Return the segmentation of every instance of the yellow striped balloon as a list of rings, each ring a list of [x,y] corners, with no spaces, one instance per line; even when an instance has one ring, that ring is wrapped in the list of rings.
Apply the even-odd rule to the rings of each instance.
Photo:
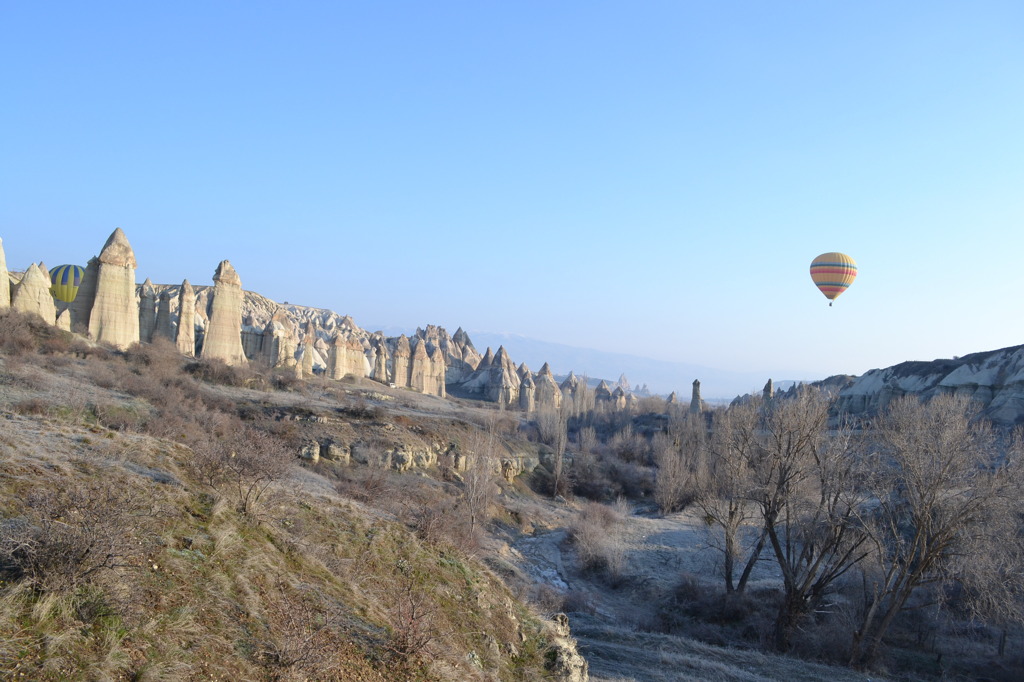
[[[813,260],[810,267],[810,273],[813,281],[818,288],[830,301],[829,305],[852,284],[857,275],[857,266],[854,260],[846,254],[835,252],[828,252],[820,255]]]
[[[78,292],[85,271],[81,266],[68,264],[55,267],[50,270],[51,285],[50,292],[58,300],[69,303],[73,302]]]

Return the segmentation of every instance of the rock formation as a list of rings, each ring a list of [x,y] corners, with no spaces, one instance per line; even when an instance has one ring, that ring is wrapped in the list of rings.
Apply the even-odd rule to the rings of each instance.
[[[73,332],[85,335],[89,334],[91,311],[95,301],[99,266],[99,259],[95,257],[88,261],[75,299],[69,307]]]
[[[408,338],[403,334],[397,339],[395,348],[392,355],[393,368],[391,374],[393,383],[400,388],[404,388],[410,386],[410,368],[411,350]]]
[[[160,338],[173,342],[175,339],[175,333],[171,310],[171,303],[172,295],[169,289],[164,289],[159,293],[156,317],[156,325],[154,336]]]
[[[518,406],[521,380],[516,367],[502,345],[495,355],[489,347],[479,363],[476,370],[458,386],[460,393],[472,398],[485,400],[509,407]]]
[[[762,391],[762,396],[765,401],[770,401],[774,396],[774,388],[772,379],[769,378]]]
[[[621,385],[617,385],[615,389],[612,391],[611,400],[614,407],[619,410],[626,410],[627,405],[626,393]]]
[[[562,394],[564,400],[575,400],[580,391],[581,386],[581,382],[571,370],[569,374],[566,378],[560,385],[560,391]]]
[[[606,381],[602,380],[594,391],[595,404],[600,405],[611,405],[613,401],[612,398],[611,390]]]
[[[521,382],[519,392],[519,408],[528,413],[534,412],[537,408],[536,395],[536,384],[528,370],[525,374],[521,375]]]
[[[247,365],[241,342],[242,302],[243,295],[240,278],[228,260],[224,260],[218,265],[213,278],[215,285],[207,309],[209,320],[205,333],[201,355],[203,359],[219,359],[232,366]]]
[[[193,357],[195,353],[195,322],[196,296],[193,288],[186,278],[182,283],[178,296],[178,323],[175,341],[179,352],[188,357]]]
[[[888,368],[871,370],[856,378],[843,376],[833,377],[816,383],[824,389],[838,391],[837,412],[859,417],[870,417],[884,410],[892,400],[907,395],[913,395],[925,400],[939,394],[951,394],[968,397],[975,401],[984,416],[1000,426],[1024,423],[1024,346],[1016,346],[1003,349],[976,353],[952,359],[905,362]]]
[[[139,341],[139,318],[136,297],[135,270],[137,265],[133,251],[122,230],[118,227],[109,237],[97,259],[94,296],[88,317],[88,327],[90,336],[99,343],[106,343],[120,349],[125,349]],[[79,296],[83,293],[80,287]]]
[[[704,406],[700,391],[700,384],[699,380],[694,380],[693,384],[691,400],[689,408],[689,414],[698,414],[702,413]]]
[[[306,326],[303,337],[302,344],[301,353],[299,361],[299,369],[296,375],[302,378],[307,378],[313,376],[314,360],[315,350],[314,346],[316,339],[316,331],[311,321]]]
[[[15,287],[11,297],[10,307],[22,313],[35,314],[48,324],[54,324],[56,320],[56,310],[53,297],[50,293],[50,278],[35,263],[28,267],[21,280]]]
[[[538,410],[558,410],[561,406],[563,398],[562,392],[554,377],[549,364],[545,362],[537,374],[535,379],[536,393],[536,402]]]
[[[373,353],[371,376],[374,380],[384,384],[390,383],[391,379],[388,372],[389,356],[386,344],[383,337],[378,334],[372,337],[370,341]]]
[[[148,277],[140,288],[139,295],[140,300],[139,307],[139,329],[140,341],[146,343],[151,343],[156,329],[156,293],[151,281]]]
[[[295,325],[283,309],[277,308],[263,329],[263,341],[261,347],[261,352],[265,362],[271,367],[288,367],[295,366],[298,343],[298,337]]]
[[[426,394],[443,396],[445,392],[445,377],[444,373],[445,363],[439,348],[428,349],[429,342],[422,338],[417,338],[411,355],[409,387],[415,390]]]
[[[2,244],[2,239],[0,239],[0,311],[8,309],[11,303],[11,284],[8,270],[6,264],[6,260]]]

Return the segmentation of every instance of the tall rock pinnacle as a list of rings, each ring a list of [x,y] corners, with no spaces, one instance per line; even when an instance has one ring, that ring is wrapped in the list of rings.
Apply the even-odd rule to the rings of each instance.
[[[219,359],[232,366],[239,366],[248,364],[241,342],[241,312],[243,296],[240,278],[228,260],[224,260],[218,266],[213,277],[215,284],[208,307],[209,322],[204,339],[201,357],[205,359]]]
[[[139,311],[135,296],[136,291],[135,278],[136,260],[132,249],[123,231],[118,227],[110,236],[96,261],[95,293],[88,319],[90,337],[100,343],[108,343],[120,349],[125,349],[139,341]]]

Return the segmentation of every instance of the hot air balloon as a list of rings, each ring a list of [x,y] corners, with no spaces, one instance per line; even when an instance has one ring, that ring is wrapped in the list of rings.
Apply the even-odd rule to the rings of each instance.
[[[68,303],[74,302],[83,278],[85,270],[80,265],[66,264],[55,267],[50,270],[51,285],[50,292],[58,300]]]
[[[835,252],[828,252],[820,255],[813,260],[810,267],[810,273],[813,281],[818,288],[829,300],[829,305],[852,284],[857,274],[857,266],[854,260],[846,254]]]

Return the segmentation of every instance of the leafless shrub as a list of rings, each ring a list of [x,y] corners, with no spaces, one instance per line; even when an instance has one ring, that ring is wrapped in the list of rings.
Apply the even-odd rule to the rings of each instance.
[[[9,308],[0,317],[0,351],[9,357],[19,357],[35,351],[38,347],[39,325],[29,316]]]
[[[222,494],[233,497],[240,512],[251,518],[257,518],[261,499],[271,485],[286,474],[292,459],[272,435],[248,426],[242,426],[232,433],[219,436],[214,435],[200,440],[193,445],[193,465],[203,482]]]
[[[85,482],[61,482],[32,492],[25,498],[25,508],[22,515],[0,521],[0,569],[43,591],[69,590],[88,582],[101,572],[136,566],[148,547],[143,531],[146,518],[153,516],[153,510],[141,490],[114,480],[93,480]]]
[[[612,578],[620,577],[625,566],[625,545],[621,538],[620,527],[623,519],[619,511],[608,505],[595,502],[586,502],[570,526],[570,537],[583,567],[588,570],[603,571]]]

